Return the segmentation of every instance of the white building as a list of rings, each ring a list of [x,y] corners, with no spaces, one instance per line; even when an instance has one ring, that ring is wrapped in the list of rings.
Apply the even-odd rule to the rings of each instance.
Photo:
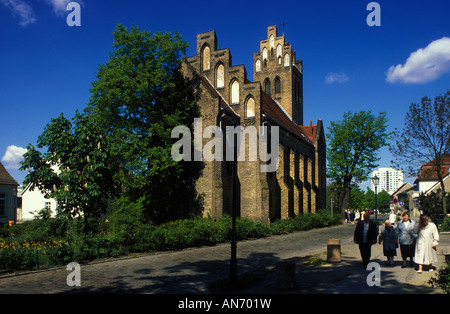
[[[380,192],[384,190],[390,194],[394,193],[399,187],[403,185],[403,173],[401,170],[397,170],[393,168],[380,168],[376,171],[373,171],[371,177],[377,176],[379,179],[379,184],[377,187],[377,192]],[[371,189],[375,192],[375,186],[371,182]]]
[[[54,199],[45,198],[45,195],[36,187],[32,192],[30,189],[30,184],[24,188],[26,189],[19,189],[18,198],[19,199],[17,211],[17,220],[20,221],[32,220],[39,211],[45,208],[52,210],[52,216],[54,216],[56,212],[56,206],[57,208],[56,200]]]

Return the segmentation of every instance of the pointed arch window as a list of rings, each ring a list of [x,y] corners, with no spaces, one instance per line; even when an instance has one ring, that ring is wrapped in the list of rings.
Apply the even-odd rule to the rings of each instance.
[[[275,91],[276,95],[277,93],[281,93],[281,81],[279,77],[278,76],[275,80]]]
[[[266,94],[270,95],[271,93],[271,84],[269,79],[266,79],[265,83],[264,84],[264,90]]]
[[[286,55],[285,53],[284,60],[284,64],[285,68],[287,66],[289,66],[290,61],[290,57],[288,53]]]
[[[246,117],[249,118],[255,117],[255,101],[253,97],[249,97],[246,103]]]
[[[210,68],[210,50],[209,46],[205,46],[202,51],[202,71],[209,70]]]
[[[224,86],[224,66],[221,64],[218,65],[216,72],[216,87],[219,88],[223,88]]]
[[[271,52],[271,56],[273,56],[273,53],[275,44],[274,39],[274,35],[272,35],[274,34],[270,35],[269,40],[269,47]]]
[[[231,85],[231,103],[234,104],[239,104],[239,82],[236,80],[234,80]]]
[[[255,68],[256,72],[260,72],[261,70],[261,61],[258,59],[255,64]]]
[[[282,57],[282,48],[281,44],[278,44],[277,49],[277,56],[278,64],[281,65],[282,61],[281,63]]]

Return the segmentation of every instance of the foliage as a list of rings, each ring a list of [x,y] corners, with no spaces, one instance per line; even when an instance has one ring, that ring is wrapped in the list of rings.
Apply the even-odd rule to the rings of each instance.
[[[440,269],[436,277],[432,277],[428,282],[432,285],[433,289],[434,287],[442,289],[446,294],[450,294],[450,265],[447,264],[447,266]]]
[[[437,176],[441,186],[441,191],[445,191],[443,178],[445,174],[443,164],[443,157],[450,153],[450,90],[443,95],[436,96],[433,103],[429,97],[423,97],[420,104],[412,103],[410,106],[405,118],[404,130],[394,130],[394,140],[390,145],[390,151],[395,157],[393,164],[398,168],[404,169],[406,173],[413,176],[417,175],[417,171],[423,164],[428,163],[432,166],[431,173]],[[442,212],[446,215],[446,202],[441,202],[442,206]],[[445,194],[442,192],[441,198],[445,199]]]
[[[0,227],[0,270],[9,272],[33,269],[36,265],[36,251],[40,267],[49,267],[57,265],[64,265],[74,261],[81,262],[95,259],[98,253],[101,257],[122,255],[134,252],[166,251],[198,246],[213,245],[231,241],[232,218],[226,215],[217,220],[199,217],[173,221],[156,226],[146,223],[143,217],[142,208],[139,204],[127,204],[127,199],[118,200],[117,208],[108,218],[105,222],[100,219],[90,221],[91,230],[95,229],[95,233],[84,234],[82,226],[83,220],[67,220],[59,229],[54,227],[62,222],[60,218],[50,218],[46,220],[35,220],[10,227]],[[338,216],[331,217],[327,210],[321,210],[317,214],[307,213],[283,220],[278,220],[270,224],[254,221],[244,218],[237,218],[236,222],[237,240],[242,240],[265,237],[267,236],[324,227],[341,223]]]
[[[438,213],[442,213],[442,200],[441,193],[440,191],[438,192],[432,192],[427,195],[426,196],[423,192],[419,196],[419,205],[421,209],[429,215]],[[446,199],[447,205],[450,205],[450,193],[447,193],[447,195]]]
[[[121,167],[118,175],[129,200],[140,204],[143,208],[146,219],[157,224],[176,219],[190,218],[200,214],[202,199],[196,192],[195,183],[201,174],[202,163],[191,161],[174,161],[171,155],[171,149],[175,140],[170,137],[174,127],[183,125],[192,129],[194,117],[199,116],[197,101],[198,78],[185,78],[181,71],[181,57],[187,47],[180,34],[142,32],[135,26],[129,29],[119,24],[114,32],[114,50],[105,64],[100,65],[91,91],[92,95],[89,104],[89,110],[92,117],[103,130],[111,146],[112,157]]]
[[[297,231],[303,231],[307,230],[335,225],[340,223],[340,217],[336,215],[332,216],[330,214],[328,211],[323,209],[319,211],[315,214],[307,212],[300,215],[296,215],[295,217],[281,220],[277,220],[270,225],[271,234],[282,234],[289,233]]]
[[[439,227],[441,232],[446,231],[450,231],[450,217],[445,217],[442,223]]]
[[[58,213],[72,217],[83,214],[86,220],[90,217],[98,217],[106,212],[108,201],[117,194],[117,186],[113,180],[114,166],[110,161],[107,144],[99,128],[86,114],[82,114],[77,111],[73,120],[73,124],[61,114],[58,118],[51,119],[38,139],[37,148],[46,148],[46,152],[42,153],[30,144],[19,169],[28,171],[24,184],[31,184],[30,189],[39,188],[47,197],[56,199]],[[86,222],[86,232],[88,226]]]
[[[340,204],[342,217],[344,213],[344,210],[348,208],[352,184],[361,182],[367,180],[369,174],[377,165],[378,158],[376,154],[379,149],[387,144],[389,136],[386,132],[387,124],[386,114],[382,111],[378,116],[374,116],[370,111],[361,111],[356,113],[346,112],[343,117],[343,120],[338,122],[332,121],[328,130],[327,160],[328,160],[327,176],[340,185],[340,190],[342,203]]]

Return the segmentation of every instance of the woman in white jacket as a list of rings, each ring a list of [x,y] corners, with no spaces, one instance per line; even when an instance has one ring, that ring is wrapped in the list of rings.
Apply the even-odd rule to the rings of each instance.
[[[438,244],[439,238],[439,234],[437,228],[435,224],[431,222],[429,218],[425,216],[421,216],[415,230],[418,235],[416,244],[414,260],[419,266],[418,273],[422,273],[423,269],[423,265],[429,265],[429,271],[433,271],[432,263],[437,261],[437,256],[436,247]]]

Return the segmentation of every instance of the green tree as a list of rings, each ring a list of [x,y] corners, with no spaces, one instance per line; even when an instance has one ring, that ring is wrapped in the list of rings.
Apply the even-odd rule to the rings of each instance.
[[[371,209],[375,209],[375,192],[368,187],[365,193],[365,199],[367,206],[366,208]]]
[[[378,193],[377,194],[377,205],[376,203],[377,209],[388,209],[390,204],[390,194],[386,191],[384,190]],[[375,209],[375,205],[374,203],[374,207]]]
[[[420,104],[412,103],[410,106],[405,118],[404,130],[394,130],[394,140],[390,145],[390,151],[395,157],[393,164],[396,168],[404,170],[407,174],[412,176],[417,175],[417,171],[423,164],[428,163],[433,167],[430,171],[430,175],[434,176],[436,175],[441,186],[441,207],[444,214],[447,214],[447,208],[445,200],[445,192],[444,178],[446,173],[443,165],[444,157],[450,153],[450,89],[446,94],[435,97],[434,102],[428,97],[423,97]]]
[[[202,199],[195,191],[195,183],[201,173],[202,163],[191,161],[174,161],[171,156],[171,148],[175,140],[171,138],[171,132],[174,127],[181,125],[188,126],[192,131],[194,117],[199,116],[198,105],[198,77],[186,78],[181,71],[181,58],[188,45],[179,34],[142,32],[135,25],[129,29],[119,24],[113,34],[115,50],[110,54],[109,59],[105,64],[100,65],[92,88],[89,109],[93,118],[104,131],[112,148],[112,156],[121,166],[119,175],[128,199],[143,206],[146,218],[156,224],[175,219],[188,218],[199,214],[202,208]]]
[[[386,132],[387,124],[386,114],[382,111],[378,116],[374,116],[370,111],[362,111],[352,114],[350,111],[345,113],[342,121],[335,122],[331,121],[327,136],[329,143],[327,147],[327,157],[328,161],[327,172],[327,176],[342,186],[341,193],[342,193],[341,214],[344,218],[344,210],[348,208],[350,199],[351,188],[352,184],[360,183],[368,179],[368,174],[379,165],[376,164],[379,159],[376,154],[379,149],[387,144],[389,136]]]
[[[424,213],[428,215],[440,213],[442,213],[442,204],[441,191],[437,191],[439,192],[433,192],[426,195],[422,192],[419,196],[419,204],[421,209],[423,209]],[[447,206],[449,206],[450,204],[450,193],[447,193],[446,200]]]
[[[113,181],[114,165],[111,161],[106,141],[102,134],[101,130],[85,113],[81,114],[77,111],[73,120],[73,124],[62,114],[57,118],[52,119],[37,140],[37,147],[41,149],[45,148],[46,152],[42,153],[31,144],[27,146],[28,151],[24,155],[24,159],[21,163],[21,170],[28,170],[24,183],[31,184],[30,189],[39,188],[47,197],[56,199],[58,214],[72,217],[83,214],[85,222],[85,233],[89,228],[87,221],[91,217],[98,217],[106,212],[109,200],[118,195],[117,184]]]
[[[362,191],[358,185],[354,185],[351,189],[350,197],[349,208],[354,210],[359,209],[357,210],[362,210],[370,206],[366,199],[364,191]]]

